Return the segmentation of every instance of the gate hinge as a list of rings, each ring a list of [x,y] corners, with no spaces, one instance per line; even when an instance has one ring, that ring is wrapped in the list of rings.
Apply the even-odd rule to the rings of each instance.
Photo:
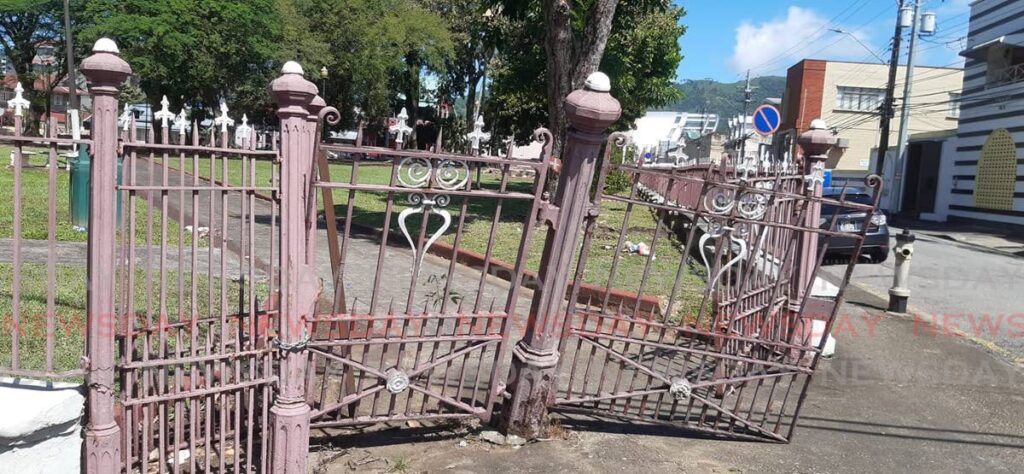
[[[545,224],[549,225],[551,229],[557,229],[559,216],[561,211],[561,208],[547,201],[541,202],[536,219],[537,225]]]

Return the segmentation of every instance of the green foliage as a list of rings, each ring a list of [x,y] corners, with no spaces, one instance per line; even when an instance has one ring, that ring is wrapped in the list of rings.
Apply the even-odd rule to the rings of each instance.
[[[397,90],[409,96],[418,95],[418,77],[422,69],[441,71],[454,50],[445,21],[413,0],[91,0],[80,13],[89,24],[79,41],[90,43],[104,35],[114,39],[140,81],[140,86],[152,102],[167,94],[174,110],[185,104],[195,105],[200,119],[204,108],[212,109],[222,97],[228,100],[234,110],[245,111],[255,124],[273,120],[274,110],[266,85],[278,75],[281,64],[294,59],[304,66],[306,76],[324,90],[325,99],[343,113],[346,126],[354,125],[353,107],[360,107],[371,121],[391,114]],[[326,67],[329,75],[322,78],[321,67]]]
[[[127,80],[121,87],[119,91],[118,98],[119,103],[123,105],[126,104],[134,104],[141,103],[147,98],[144,92],[130,80]]]
[[[272,65],[267,60],[274,57],[281,33],[281,25],[275,18],[272,0],[92,0],[86,3],[81,13],[89,24],[81,37],[90,44],[101,36],[109,36],[117,42],[125,59],[131,64],[133,71],[140,79],[140,87],[152,101],[166,94],[176,109],[186,102],[212,108],[222,97],[230,97],[249,81],[265,82]]]
[[[381,123],[379,119],[393,114],[400,105],[397,101],[396,91],[408,95],[419,94],[419,83],[411,78],[424,71],[442,71],[446,60],[451,56],[454,46],[443,19],[411,0],[295,0],[301,24],[296,33],[316,38],[312,46],[307,42],[303,51],[298,40],[292,41],[294,50],[285,53],[299,52],[310,78],[320,86],[326,86],[325,98],[329,104],[336,106],[343,115],[342,127],[355,125],[354,107],[359,107],[370,125]],[[328,78],[319,78],[320,66],[327,66]]]
[[[691,80],[675,85],[682,95],[682,99],[667,105],[663,110],[694,112],[701,112],[706,110],[710,113],[717,113],[724,119],[737,116],[743,114],[744,80],[733,83],[723,83],[708,79],[702,80]],[[759,104],[766,98],[772,97],[781,98],[785,90],[786,78],[770,76],[752,79],[753,93],[753,104]],[[724,121],[720,121],[719,129],[726,127]]]
[[[604,193],[610,195],[616,195],[624,193],[628,191],[632,188],[632,184],[629,173],[617,170],[609,172],[605,179],[604,188]],[[615,147],[612,152],[610,158],[612,164],[621,164],[625,162],[625,152],[623,148]]]
[[[673,83],[676,69],[682,58],[677,42],[686,29],[679,22],[686,12],[680,7],[659,0],[620,0],[607,46],[599,69],[610,76],[613,93],[623,106],[623,116],[614,129],[627,129],[649,108],[663,106],[679,98],[679,93]],[[494,128],[502,135],[514,135],[519,142],[528,140],[533,129],[547,123],[547,69],[544,45],[544,19],[540,0],[506,2],[505,14],[509,19],[500,32],[500,56],[494,71],[492,93],[488,100],[487,114],[494,122]],[[574,8],[574,29],[582,30],[585,19],[581,16],[586,8]]]

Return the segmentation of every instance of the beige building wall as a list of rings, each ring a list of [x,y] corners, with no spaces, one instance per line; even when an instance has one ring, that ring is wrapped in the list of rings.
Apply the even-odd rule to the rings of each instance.
[[[838,130],[838,138],[848,140],[849,148],[835,151],[827,164],[829,168],[846,171],[868,171],[880,138],[879,113],[843,110],[837,103],[838,87],[885,89],[888,77],[888,66],[880,64],[852,63],[829,61],[826,67],[823,91],[821,116],[829,126]],[[949,101],[962,91],[963,69],[916,67],[914,85],[910,100],[911,114],[910,135],[926,132],[955,129],[958,122],[955,114],[951,113]],[[906,74],[906,68],[901,66],[898,71],[895,118],[892,122],[890,141],[891,150],[895,150],[899,132],[901,107]]]

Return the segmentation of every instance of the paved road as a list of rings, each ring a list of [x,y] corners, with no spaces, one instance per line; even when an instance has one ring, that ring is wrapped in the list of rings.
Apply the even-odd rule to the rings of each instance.
[[[685,432],[625,421],[561,418],[561,425],[568,431],[566,440],[535,443],[518,449],[479,441],[473,432],[425,432],[406,428],[335,438],[333,446],[314,446],[310,459],[330,474],[354,472],[393,472],[403,464],[408,472],[492,473],[586,472],[591,473],[653,472],[724,473],[869,473],[1020,472],[1024,461],[1024,420],[1019,415],[1024,399],[1024,372],[979,346],[954,338],[913,338],[914,324],[910,318],[887,317],[875,308],[879,299],[854,287],[842,312],[848,320],[848,329],[837,335],[839,350],[834,358],[823,361],[812,385],[792,444],[724,441],[689,435]]]
[[[921,321],[933,321],[936,327],[928,327],[923,323],[916,327],[916,335],[931,337],[935,330],[939,336],[952,336],[959,330],[984,345],[995,344],[992,348],[1019,362],[1024,362],[1024,258],[1003,254],[940,238],[919,235],[915,245],[915,254],[912,260],[910,288],[912,293],[909,300],[911,313]],[[867,292],[887,299],[894,269],[894,259],[890,256],[889,260],[880,265],[862,264],[856,267],[852,283]],[[825,267],[824,273],[838,280],[846,267],[842,265]],[[893,235],[903,230],[892,228]]]

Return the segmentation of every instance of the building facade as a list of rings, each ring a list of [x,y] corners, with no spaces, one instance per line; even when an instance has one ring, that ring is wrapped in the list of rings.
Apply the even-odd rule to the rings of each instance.
[[[879,118],[888,79],[888,65],[874,63],[861,63],[807,59],[791,67],[787,73],[787,83],[782,107],[783,121],[782,130],[794,130],[796,135],[809,130],[812,119],[823,118],[837,136],[838,142],[826,165],[838,173],[862,176],[874,168],[880,136]],[[915,68],[914,90],[909,105],[911,112],[910,134],[928,133],[956,129],[958,112],[957,106],[963,79],[963,70],[958,68],[940,68],[919,66]],[[902,104],[897,100],[895,117],[892,122],[890,139],[891,149],[895,150],[900,123],[899,115]],[[905,66],[898,69],[897,91],[902,91],[906,73]]]
[[[978,0],[972,3],[967,49],[961,53],[965,58],[965,73],[960,100],[960,120],[953,152],[943,155],[939,197],[940,204],[935,218],[942,221],[949,216],[1024,225],[1024,162],[1021,158],[1021,151],[1024,147],[1024,1]]]
[[[712,136],[718,127],[719,119],[718,115],[669,111],[649,111],[635,122],[634,129],[628,132],[629,144],[649,161],[677,164],[696,164],[700,158],[710,159],[720,141],[716,141]],[[689,155],[689,150],[699,152],[698,156]]]

